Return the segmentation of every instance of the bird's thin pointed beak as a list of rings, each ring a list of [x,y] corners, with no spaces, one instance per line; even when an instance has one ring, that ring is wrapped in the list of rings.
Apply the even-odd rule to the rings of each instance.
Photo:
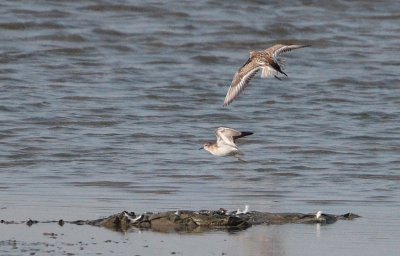
[[[203,146],[198,149],[200,150],[204,148],[205,147]]]

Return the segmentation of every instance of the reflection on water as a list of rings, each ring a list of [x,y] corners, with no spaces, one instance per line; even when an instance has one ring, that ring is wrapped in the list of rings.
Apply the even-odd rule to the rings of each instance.
[[[398,74],[399,52],[398,2],[296,2],[286,6],[282,2],[238,1],[234,3],[214,1],[144,3],[132,0],[118,3],[79,1],[43,1],[36,3],[21,1],[1,2],[0,29],[0,213],[2,218],[23,219],[31,217],[79,219],[114,213],[125,209],[139,212],[178,209],[236,209],[247,204],[254,210],[278,212],[286,211],[342,213],[352,211],[364,217],[356,222],[321,228],[319,239],[331,236],[327,243],[318,243],[312,248],[316,253],[341,252],[339,247],[329,247],[350,241],[359,246],[343,248],[349,250],[369,247],[372,240],[377,248],[387,247],[387,256],[396,245],[390,237],[398,237],[400,221],[394,210],[400,206],[399,179],[399,107],[400,91]],[[234,73],[244,62],[250,50],[260,50],[277,42],[313,44],[311,48],[288,55],[287,80],[254,78],[250,88],[228,108],[222,107],[224,97]],[[241,143],[247,163],[238,163],[234,159],[214,157],[198,149],[203,142],[213,138],[213,130],[220,125],[255,132]],[[309,244],[315,236],[290,236],[298,227],[285,226],[272,227],[283,235],[272,234],[279,241],[268,245],[257,239],[257,232],[269,232],[271,227],[246,230],[255,236],[242,243],[273,247],[258,250],[270,255],[291,255],[303,243]],[[357,230],[352,237],[338,233],[347,228]],[[370,232],[373,228],[386,231],[381,233]],[[245,234],[238,234],[237,239],[244,239]],[[387,233],[390,238],[378,239]],[[370,250],[361,255],[372,254]]]

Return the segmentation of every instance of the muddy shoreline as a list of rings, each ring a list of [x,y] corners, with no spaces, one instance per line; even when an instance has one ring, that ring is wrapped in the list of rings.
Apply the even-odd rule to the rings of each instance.
[[[337,215],[333,214],[326,214],[321,212],[315,213],[274,213],[254,211],[244,211],[246,212],[235,211],[229,212],[222,208],[218,210],[206,210],[194,211],[188,210],[168,211],[155,213],[147,212],[141,214],[125,211],[103,218],[91,220],[78,220],[68,221],[61,219],[57,220],[39,221],[32,219],[25,221],[0,220],[1,224],[9,225],[14,224],[25,224],[30,226],[42,223],[54,223],[62,226],[66,224],[79,225],[86,225],[102,227],[115,231],[125,232],[131,229],[151,230],[157,232],[189,232],[198,233],[213,230],[242,231],[254,225],[274,225],[292,223],[315,224],[332,224],[339,220],[350,220],[361,217],[359,215],[351,213]]]

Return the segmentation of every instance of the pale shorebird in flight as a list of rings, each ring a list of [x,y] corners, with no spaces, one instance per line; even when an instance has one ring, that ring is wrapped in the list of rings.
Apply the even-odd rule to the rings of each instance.
[[[273,46],[262,51],[250,51],[250,56],[246,63],[236,72],[234,76],[231,84],[226,95],[224,102],[224,106],[228,105],[239,96],[242,92],[249,84],[250,80],[254,77],[256,73],[260,70],[262,71],[261,76],[263,78],[273,76],[279,80],[282,80],[278,77],[279,73],[288,76],[283,70],[286,63],[286,60],[279,58],[278,56],[283,53],[288,52],[292,50],[310,46],[311,45],[287,45],[277,44]]]
[[[243,161],[239,155],[244,155],[238,148],[234,141],[242,137],[244,137],[253,134],[252,132],[242,132],[229,128],[224,127],[220,127],[215,130],[217,141],[215,142],[209,142],[204,144],[200,149],[204,149],[214,155],[219,156],[234,156]]]

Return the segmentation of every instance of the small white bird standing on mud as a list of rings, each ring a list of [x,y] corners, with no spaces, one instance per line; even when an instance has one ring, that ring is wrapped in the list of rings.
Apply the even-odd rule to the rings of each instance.
[[[260,70],[262,71],[261,76],[263,78],[273,76],[279,80],[282,80],[277,76],[280,74],[287,75],[283,70],[286,63],[284,59],[277,58],[282,53],[288,52],[292,50],[310,46],[311,45],[287,45],[277,44],[273,46],[262,51],[250,51],[250,56],[246,63],[236,72],[234,76],[231,84],[226,95],[224,102],[224,106],[228,105],[239,96],[242,92],[249,84],[250,80],[254,77],[256,73]]]
[[[240,151],[235,143],[236,139],[254,134],[251,132],[242,132],[229,128],[224,127],[220,127],[215,130],[217,141],[215,142],[208,142],[204,144],[200,149],[204,149],[214,155],[219,156],[234,156],[243,161],[239,156],[244,154]]]

